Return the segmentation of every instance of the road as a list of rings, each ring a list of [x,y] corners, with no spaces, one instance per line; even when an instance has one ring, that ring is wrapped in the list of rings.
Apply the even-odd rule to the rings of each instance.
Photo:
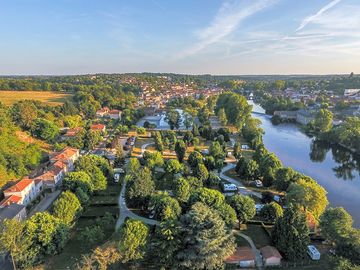
[[[240,233],[238,234],[247,241],[251,247],[252,250],[255,255],[255,263],[257,268],[261,270],[263,269],[263,262],[262,257],[259,250],[256,247],[252,239],[248,236],[244,234]]]
[[[155,220],[142,217],[134,213],[127,207],[125,197],[126,188],[126,184],[124,183],[121,190],[118,201],[119,205],[120,214],[116,224],[116,230],[120,228],[123,223],[124,223],[126,218],[130,218],[142,221],[146,224],[151,225],[158,225],[161,223]]]
[[[237,166],[233,163],[228,163],[222,170],[220,173],[220,178],[229,182],[236,185],[240,190],[240,192],[244,195],[248,195],[250,194],[257,197],[261,199],[262,197],[261,193],[257,192],[255,192],[246,188],[241,182],[236,179],[230,177],[226,175],[225,176],[225,172],[230,170],[236,167]]]
[[[28,217],[30,217],[36,213],[41,212],[48,210],[53,203],[59,196],[61,194],[62,190],[57,190],[51,193],[45,193],[45,198],[42,199],[32,210],[28,215]]]

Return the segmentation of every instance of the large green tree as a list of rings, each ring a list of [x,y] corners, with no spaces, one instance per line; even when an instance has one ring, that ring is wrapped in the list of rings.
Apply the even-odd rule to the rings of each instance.
[[[184,156],[185,158],[186,150],[186,145],[183,140],[178,140],[175,145],[175,150],[177,157],[179,161],[179,162],[183,162]]]
[[[224,259],[235,251],[235,243],[234,238],[231,232],[227,230],[225,223],[219,215],[204,204],[199,202],[195,204],[191,207],[190,211],[181,217],[181,233],[180,231],[181,247],[175,257],[177,262],[177,266],[181,269],[206,269],[210,270],[215,269],[223,269],[224,265]]]
[[[181,208],[177,200],[171,197],[166,193],[160,192],[159,192],[152,195],[149,201],[149,208],[154,215],[155,219],[163,221],[169,219],[178,219],[181,213]]]
[[[290,206],[285,209],[283,217],[279,218],[276,222],[272,234],[272,238],[275,245],[281,253],[285,255],[286,259],[291,260],[295,260],[299,258],[303,258],[306,256],[307,246],[310,242],[309,235],[309,230],[307,226],[306,221],[305,213],[298,208]]]
[[[67,224],[71,224],[74,220],[78,212],[82,210],[81,204],[79,200],[75,194],[70,191],[64,191],[60,196],[55,202],[53,208],[54,216],[60,219],[63,223]]]
[[[230,197],[229,202],[230,206],[235,210],[237,218],[239,222],[239,230],[240,228],[242,223],[247,221],[255,216],[256,213],[255,202],[251,197],[238,194],[234,195],[235,196]]]
[[[127,201],[131,206],[142,207],[147,206],[148,201],[155,190],[155,184],[153,180],[152,181],[152,176],[150,170],[146,167],[144,167],[127,182],[126,197]]]
[[[137,220],[128,219],[125,223],[120,230],[120,234],[119,249],[122,256],[121,260],[124,263],[131,261],[137,260],[143,258],[145,253],[145,249],[147,242],[149,231],[148,227],[142,222]]]
[[[173,109],[170,109],[166,114],[166,120],[169,124],[171,130],[175,129],[174,128],[178,129],[180,125],[180,115],[178,111]]]

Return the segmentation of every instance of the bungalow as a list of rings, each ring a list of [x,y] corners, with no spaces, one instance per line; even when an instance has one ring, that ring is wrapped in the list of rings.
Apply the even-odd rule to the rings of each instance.
[[[237,265],[241,267],[242,268],[246,268],[255,267],[255,255],[251,248],[246,246],[242,246],[244,247],[238,247],[234,253],[232,255],[225,259],[225,263],[230,264]]]
[[[107,127],[103,124],[92,124],[90,128],[91,130],[96,131],[105,132],[106,128]]]
[[[16,197],[12,197],[11,201],[12,200],[16,200],[18,204],[22,204],[27,205],[34,199],[39,195],[36,188],[35,181],[26,177],[25,177],[18,182],[14,185],[4,191],[5,200],[6,202],[7,198],[13,195],[18,196]],[[1,205],[5,202],[4,201],[0,203]]]
[[[282,257],[278,250],[275,247],[271,246],[266,246],[259,249],[263,259],[264,266],[280,266]]]
[[[110,119],[121,119],[121,114],[123,113],[119,110],[111,110],[110,109],[109,114]]]
[[[107,116],[109,112],[109,108],[107,107],[105,107],[101,109],[96,112],[96,116],[99,117],[103,117]]]

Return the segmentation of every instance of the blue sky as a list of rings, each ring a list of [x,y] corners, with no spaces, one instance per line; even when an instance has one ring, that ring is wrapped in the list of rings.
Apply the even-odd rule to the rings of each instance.
[[[360,72],[360,0],[184,0],[178,1],[166,0],[6,0],[0,0],[0,74],[66,74],[142,72],[170,72],[196,74],[319,74]]]

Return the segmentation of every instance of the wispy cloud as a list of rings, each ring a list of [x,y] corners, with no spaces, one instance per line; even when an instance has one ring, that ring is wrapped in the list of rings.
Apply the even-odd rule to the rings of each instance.
[[[223,3],[212,21],[209,26],[197,32],[197,36],[198,40],[194,45],[187,49],[177,54],[177,58],[182,58],[193,55],[201,51],[210,45],[217,43],[235,31],[242,22],[249,17],[262,10],[274,4],[277,0],[257,0],[252,2],[252,4],[247,6],[241,5],[243,1],[235,0],[230,1],[228,0]]]
[[[336,5],[343,0],[334,0],[332,1],[323,7],[315,14],[307,17],[302,21],[300,25],[296,30],[296,31],[300,31],[301,30],[305,27],[310,23],[316,20],[324,13],[328,10],[335,6]]]

